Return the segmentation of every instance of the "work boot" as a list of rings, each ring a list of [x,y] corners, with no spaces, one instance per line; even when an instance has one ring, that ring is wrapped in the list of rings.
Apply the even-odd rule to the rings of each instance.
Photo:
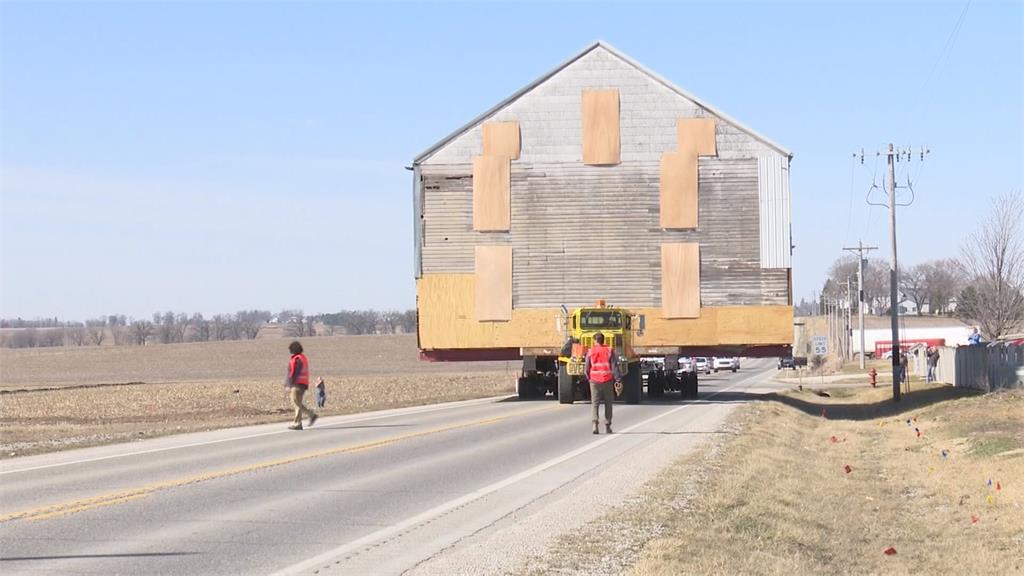
[[[605,428],[606,430],[606,434],[611,434],[613,433],[612,428],[610,423],[607,423]]]
[[[311,413],[309,420],[308,426],[311,427],[313,426],[318,417],[319,416],[315,413]]]
[[[303,427],[301,423],[296,423],[298,424],[292,424],[294,425],[288,427],[289,430],[303,430]]]
[[[598,423],[595,421],[593,424],[593,429],[592,433],[596,435],[600,434],[599,433]]]

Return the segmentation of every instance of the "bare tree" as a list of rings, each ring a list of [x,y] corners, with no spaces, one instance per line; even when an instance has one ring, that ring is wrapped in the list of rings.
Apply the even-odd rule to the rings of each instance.
[[[416,310],[407,310],[402,314],[401,323],[402,331],[405,333],[412,333],[416,331],[417,327],[417,314]]]
[[[210,340],[211,336],[211,323],[205,319],[201,313],[194,313],[189,322],[192,328],[190,336],[191,341],[205,342]]]
[[[74,326],[67,329],[65,333],[65,341],[67,345],[82,346],[85,341],[85,328],[80,326]]]
[[[174,315],[174,319],[172,333],[172,341],[175,342],[180,343],[185,341],[185,335],[187,332],[190,324],[190,320],[187,314],[183,313],[178,313]]]
[[[900,289],[905,297],[916,305],[916,314],[919,316],[923,315],[922,309],[924,305],[928,300],[928,292],[926,278],[927,268],[927,264],[918,264],[901,271],[900,280]]]
[[[85,329],[88,342],[93,345],[98,346],[102,345],[103,341],[105,340],[106,332],[105,328],[107,319],[102,317],[95,319],[87,320],[85,323],[86,327]]]
[[[993,200],[990,215],[983,219],[979,227],[967,237],[961,248],[960,265],[968,283],[970,294],[963,306],[958,305],[958,313],[976,322],[985,338],[995,340],[1017,329],[1024,320],[1024,221],[1024,199],[1019,192],[1002,195]]]
[[[873,258],[868,260],[864,270],[864,281],[865,299],[870,305],[873,313],[878,314],[888,312],[890,305],[890,291],[889,286],[890,282],[889,263],[883,260]]]
[[[386,334],[395,334],[401,323],[402,313],[396,310],[390,310],[388,311],[384,311],[379,314],[380,322],[380,332]]]
[[[44,329],[39,332],[37,344],[41,347],[58,347],[64,345],[65,333],[65,328],[50,328],[48,329]]]
[[[269,311],[259,310],[251,310],[247,311],[240,311],[235,314],[235,323],[241,333],[247,339],[255,339],[263,325],[267,323],[272,316]]]
[[[152,336],[154,331],[154,327],[153,323],[145,320],[131,321],[130,327],[135,343],[139,345],[145,345]]]
[[[956,261],[952,259],[940,259],[923,264],[925,285],[930,314],[948,314],[957,295],[962,291],[964,283],[962,271]]]
[[[228,338],[232,321],[230,317],[226,315],[222,315],[218,314],[213,317],[210,323],[211,339],[218,341],[224,340]]]

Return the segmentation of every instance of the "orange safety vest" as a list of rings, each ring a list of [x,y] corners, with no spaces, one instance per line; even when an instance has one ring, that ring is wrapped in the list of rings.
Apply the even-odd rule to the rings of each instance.
[[[611,364],[611,352],[610,348],[595,343],[590,351],[590,370],[588,376],[589,381],[595,383],[605,383],[613,380],[613,374]]]
[[[293,384],[308,388],[309,382],[309,362],[306,356],[300,353],[292,356],[289,365],[289,377],[294,377]],[[296,359],[301,360],[301,370],[296,376]]]

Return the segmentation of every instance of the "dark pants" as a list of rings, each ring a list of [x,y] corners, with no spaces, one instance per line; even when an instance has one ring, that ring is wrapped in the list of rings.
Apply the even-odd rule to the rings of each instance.
[[[604,402],[605,423],[610,426],[612,420],[614,391],[613,386],[614,381],[609,381],[604,383],[597,383],[591,382],[590,387],[592,407],[592,420],[596,427],[599,420],[599,405]]]

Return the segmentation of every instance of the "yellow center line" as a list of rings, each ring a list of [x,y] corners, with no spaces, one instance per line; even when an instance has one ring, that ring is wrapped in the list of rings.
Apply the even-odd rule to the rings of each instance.
[[[15,520],[40,520],[67,515],[99,507],[112,505],[145,497],[157,491],[226,477],[322,457],[359,452],[383,447],[403,441],[446,432],[497,423],[514,417],[557,408],[559,405],[517,411],[501,416],[449,425],[363,443],[301,454],[285,458],[209,472],[117,491],[92,497],[73,500],[29,509],[0,516],[0,523]]]

